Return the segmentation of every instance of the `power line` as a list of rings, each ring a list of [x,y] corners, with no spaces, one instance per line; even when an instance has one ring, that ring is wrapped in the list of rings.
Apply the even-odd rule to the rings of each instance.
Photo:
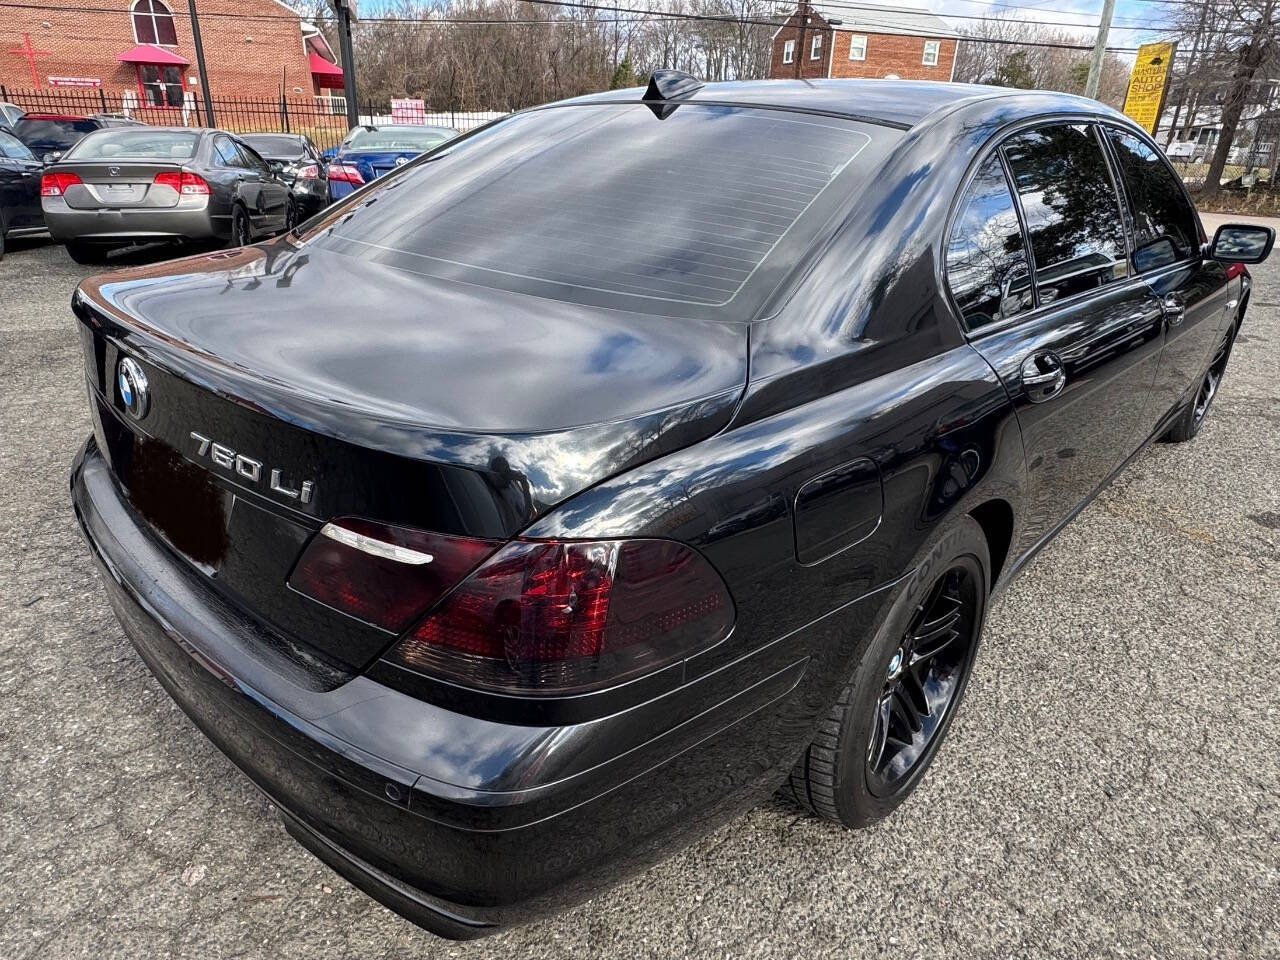
[[[930,15],[952,20],[987,21],[1010,24],[1025,24],[1039,26],[1049,26],[1072,27],[1081,29],[1096,30],[1100,24],[1094,23],[1083,23],[1071,21],[1050,21],[998,16],[941,13]],[[875,8],[856,4],[821,1],[814,6],[819,14],[825,9],[857,11],[862,10],[869,10],[874,12]],[[1150,30],[1157,29],[1148,24],[1143,26],[1123,27],[1115,29],[1140,30]],[[859,22],[873,23],[873,21],[859,18]],[[980,2],[980,0],[970,0],[970,2]]]
[[[583,2],[579,0],[519,0],[526,4],[613,13],[615,18],[565,19],[550,20],[379,16],[362,18],[360,23],[417,23],[425,25],[481,25],[504,26],[539,25],[558,26],[590,26],[594,24],[692,21],[740,25],[755,25],[774,28],[784,25],[787,20],[695,14]],[[947,36],[943,39],[955,39],[974,43],[1060,49],[1088,50],[1093,48],[1088,44],[992,38],[977,36]],[[120,9],[84,5],[68,6],[0,0],[0,9],[19,9],[66,13],[121,13]],[[201,18],[231,18],[248,21],[335,21],[334,15],[302,16],[221,12],[201,12]],[[1108,47],[1106,51],[1117,53],[1137,53],[1138,47]],[[867,26],[893,27],[892,22],[864,20]],[[174,11],[174,17],[187,17],[186,12]]]

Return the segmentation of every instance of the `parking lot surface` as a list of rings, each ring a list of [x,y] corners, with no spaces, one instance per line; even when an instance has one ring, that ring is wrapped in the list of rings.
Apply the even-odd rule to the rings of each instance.
[[[1280,255],[1257,269],[1252,307],[1207,427],[1190,445],[1157,445],[1142,456],[1034,561],[994,607],[973,681],[949,739],[923,786],[893,818],[869,831],[845,832],[772,799],[646,873],[562,915],[471,944],[438,941],[360,894],[286,837],[269,805],[173,705],[137,657],[111,614],[74,524],[65,481],[73,454],[88,432],[81,360],[68,305],[76,281],[89,274],[52,243],[15,242],[0,268],[0,950],[0,958],[229,958],[854,957],[1280,957],[1280,289]]]

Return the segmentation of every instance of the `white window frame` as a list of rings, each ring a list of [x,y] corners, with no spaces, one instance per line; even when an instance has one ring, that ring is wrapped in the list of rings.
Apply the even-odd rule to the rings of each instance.
[[[935,67],[939,66],[941,47],[941,40],[926,40],[924,43],[923,55],[921,60],[923,66]],[[929,57],[932,53],[932,59]]]
[[[156,39],[153,45],[170,48],[177,47],[177,43],[172,44],[160,43],[159,38],[158,19],[166,14],[173,25],[176,39],[176,21],[171,7],[163,0],[152,0],[152,10],[147,13],[141,13],[136,9],[139,4],[139,0],[132,0],[129,12],[131,27],[135,40],[135,44],[141,44],[145,42],[138,38],[135,16],[140,15],[151,20]],[[159,13],[155,10],[156,6],[163,7],[165,13]]]
[[[849,60],[854,61],[865,61],[867,56],[868,40],[868,35],[850,35]],[[861,49],[855,56],[855,42],[860,41]]]
[[[782,56],[782,64],[792,64],[794,61],[795,46],[796,42],[794,39],[784,40]]]
[[[810,61],[821,60],[822,52],[822,33],[815,33],[811,40]]]

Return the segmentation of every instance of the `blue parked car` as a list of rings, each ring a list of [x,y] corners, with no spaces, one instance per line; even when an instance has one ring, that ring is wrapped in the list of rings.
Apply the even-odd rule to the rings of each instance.
[[[362,185],[404,164],[414,158],[459,135],[459,131],[450,127],[418,125],[391,125],[381,126],[363,125],[352,129],[337,149],[328,167],[328,176],[331,198],[337,200],[348,195]]]

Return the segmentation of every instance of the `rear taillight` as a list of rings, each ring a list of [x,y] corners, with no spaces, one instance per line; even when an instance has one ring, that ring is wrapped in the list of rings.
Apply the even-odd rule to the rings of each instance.
[[[52,172],[43,175],[41,183],[41,197],[62,197],[70,186],[82,184],[82,180],[77,174],[68,172]]]
[[[354,184],[361,184],[365,182],[363,176],[357,168],[351,165],[334,163],[329,165],[327,175],[329,180]]]
[[[288,581],[291,588],[342,612],[386,630],[398,633],[404,630],[483,559],[497,549],[500,542],[435,534],[408,528],[348,517],[329,522],[309,543]]]
[[[154,184],[169,186],[181,195],[187,196],[194,195],[210,195],[210,189],[208,183],[199,175],[189,172],[162,172],[155,175]]]
[[[320,170],[318,165],[314,164],[307,164],[299,170],[297,176],[302,179],[312,180],[320,178]]]
[[[733,603],[720,577],[701,555],[683,544],[659,540],[568,542],[518,540],[510,542],[481,565],[393,648],[388,657],[403,667],[473,686],[515,693],[568,693],[594,689],[648,672],[718,643],[729,633],[734,620]]]

